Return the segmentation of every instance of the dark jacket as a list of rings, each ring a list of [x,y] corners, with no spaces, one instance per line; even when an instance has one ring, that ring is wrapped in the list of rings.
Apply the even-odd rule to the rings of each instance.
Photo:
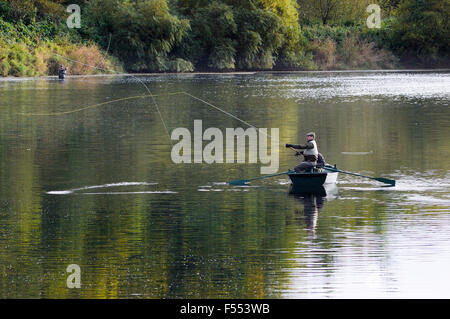
[[[313,143],[312,143],[308,141],[305,145],[300,145],[302,144],[296,145],[292,145],[291,147],[295,149],[313,149],[314,147]],[[312,162],[316,162],[318,158],[314,155],[309,155],[305,156],[304,154],[304,161]]]

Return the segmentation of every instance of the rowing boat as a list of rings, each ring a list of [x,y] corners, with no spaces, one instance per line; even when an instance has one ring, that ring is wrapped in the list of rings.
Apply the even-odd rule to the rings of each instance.
[[[349,172],[337,169],[336,165],[332,166],[326,163],[323,167],[315,168],[309,172],[297,172],[290,170],[280,173],[248,179],[236,180],[228,182],[229,185],[240,186],[246,185],[252,181],[284,175],[288,175],[293,185],[301,188],[318,187],[328,184],[336,184],[338,176],[338,173],[342,173],[374,180],[387,184],[393,187],[396,185],[396,181],[388,178],[366,176],[361,174]]]

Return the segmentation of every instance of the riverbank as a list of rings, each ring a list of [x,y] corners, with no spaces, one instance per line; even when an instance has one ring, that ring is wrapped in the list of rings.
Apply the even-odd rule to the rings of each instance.
[[[281,68],[250,70],[198,70],[193,67],[179,67],[176,63],[184,64],[184,60],[175,62],[173,68],[159,72],[125,72],[126,68],[120,60],[106,52],[93,42],[84,43],[82,42],[74,43],[67,37],[53,39],[46,39],[30,44],[24,41],[13,41],[5,38],[0,35],[0,77],[35,77],[56,75],[60,65],[64,65],[68,70],[68,76],[102,75],[106,72],[123,75],[131,74],[138,75],[187,73],[192,74],[243,74],[267,72],[274,73],[294,72],[298,73],[317,72],[361,72],[416,71],[429,70],[433,71],[448,70],[446,67],[430,68],[423,67],[411,68],[411,64],[402,65],[399,59],[387,50],[377,48],[374,43],[364,42],[352,43],[353,47],[343,44],[339,52],[336,48],[336,45],[329,39],[322,44],[314,40],[311,49],[310,62],[303,68]]]
[[[207,75],[249,75],[262,74],[260,75],[269,74],[324,74],[349,73],[347,74],[356,73],[425,73],[429,72],[436,73],[450,73],[450,68],[442,69],[393,69],[385,70],[387,69],[361,70],[331,70],[323,71],[319,70],[315,71],[279,71],[273,70],[269,71],[235,72],[200,72],[178,73],[174,72],[146,73],[126,73],[104,74],[78,75],[70,75],[66,76],[66,79],[97,78],[106,77],[130,77],[137,76],[135,77],[156,76],[174,76],[187,77]],[[36,77],[0,77],[0,82],[35,80],[40,79],[59,80],[58,76],[38,76]]]

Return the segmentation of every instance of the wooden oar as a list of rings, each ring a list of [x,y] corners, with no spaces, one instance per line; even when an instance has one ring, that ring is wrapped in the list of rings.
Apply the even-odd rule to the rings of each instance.
[[[250,179],[236,180],[228,182],[229,185],[237,186],[241,186],[245,185],[251,181],[263,179],[273,177],[282,175],[286,175],[293,172],[293,171],[290,170],[285,172],[269,175],[253,178]]]
[[[326,165],[325,168],[326,170],[343,173],[346,174],[357,176],[371,179],[387,184],[392,185],[390,186],[395,186],[396,182],[395,180],[388,179],[386,178],[372,177],[359,174],[345,171],[340,170],[329,165]]]

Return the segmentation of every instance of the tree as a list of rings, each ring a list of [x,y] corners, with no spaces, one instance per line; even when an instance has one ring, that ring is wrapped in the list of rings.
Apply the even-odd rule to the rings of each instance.
[[[395,10],[398,6],[400,2],[400,0],[378,0],[379,4],[383,12],[385,12],[387,16],[390,16],[393,10]]]
[[[185,19],[180,19],[170,14],[166,0],[141,1],[137,0],[97,0],[89,3],[86,9],[86,36],[94,39],[106,49],[111,34],[112,36],[111,49],[113,53],[126,63],[127,69],[131,71],[164,71],[168,69],[168,55],[174,46],[182,40],[189,28],[189,21]]]
[[[58,23],[64,15],[64,7],[62,6],[63,0],[2,0],[0,3],[0,16],[6,18],[7,20],[16,19],[14,21],[21,20],[28,24],[36,21],[36,19],[44,19],[51,20]]]
[[[377,0],[298,0],[299,8],[300,24],[315,24],[319,23],[325,25],[336,23],[337,24],[350,24],[348,23],[356,24],[366,19],[368,14],[366,10],[369,4],[377,3]],[[386,4],[397,0],[380,0],[386,2]]]
[[[402,0],[396,12],[396,20],[393,26],[393,35],[391,41],[391,48],[403,55],[413,55],[420,58],[437,59],[439,55],[448,55],[450,47],[449,43],[450,39],[450,0]]]
[[[299,8],[302,20],[311,21],[317,19],[323,24],[326,24],[335,17],[339,7],[340,0],[298,0]]]
[[[230,70],[235,68],[236,43],[234,39],[236,35],[237,27],[234,14],[232,7],[220,2],[214,1],[207,6],[196,10],[192,17],[192,28],[196,42],[200,43],[201,52],[201,56],[198,57],[197,61],[211,69],[224,70]]]
[[[196,64],[201,67],[207,67],[215,69],[271,69],[274,65],[278,56],[293,56],[298,49],[300,34],[298,22],[297,4],[295,0],[251,0],[247,1],[233,0],[214,1],[210,3],[200,0],[178,0],[179,12],[184,12],[191,21],[192,35],[187,36],[181,50],[184,56],[193,56]]]

